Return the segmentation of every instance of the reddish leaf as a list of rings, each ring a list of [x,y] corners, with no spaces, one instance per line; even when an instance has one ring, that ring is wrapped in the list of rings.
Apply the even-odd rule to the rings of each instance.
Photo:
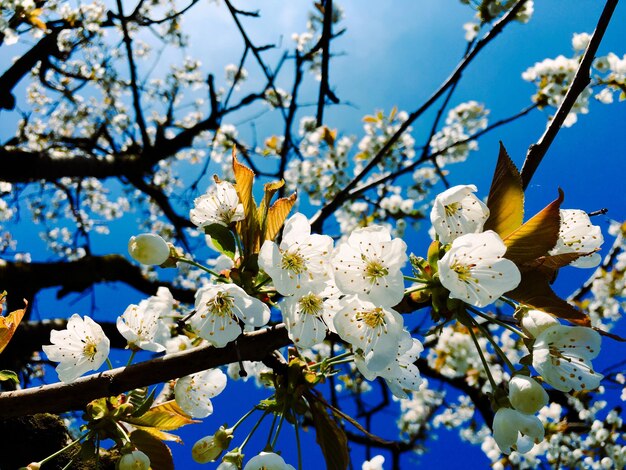
[[[171,451],[170,451],[169,447],[160,440],[144,430],[135,430],[130,435],[130,440],[135,446],[149,457],[152,470],[174,470],[174,464]]]
[[[500,151],[489,194],[487,204],[490,211],[490,215],[484,226],[484,230],[493,230],[497,233],[504,239],[515,230],[522,225],[524,213],[524,195],[521,178],[519,172],[507,153],[502,143],[500,143]]]
[[[316,439],[323,453],[327,470],[343,470],[347,469],[349,462],[349,455],[346,434],[329,415],[323,405],[315,399],[311,399],[309,402],[312,418],[316,429]]]
[[[507,293],[506,295],[515,300],[532,308],[546,312],[575,324],[582,326],[590,326],[590,319],[587,315],[556,295],[550,286],[549,282],[550,278],[544,273],[535,270],[533,271],[522,272],[522,279],[518,287],[514,290]]]
[[[521,226],[514,231],[503,240],[507,248],[505,258],[512,260],[519,265],[536,260],[541,257],[547,256],[549,251],[555,246],[559,236],[560,220],[560,211],[559,209],[564,197],[563,193],[559,188],[559,197]]]

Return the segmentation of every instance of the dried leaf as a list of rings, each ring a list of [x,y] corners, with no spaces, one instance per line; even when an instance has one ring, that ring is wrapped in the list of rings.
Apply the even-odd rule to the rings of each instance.
[[[590,319],[587,315],[556,295],[550,286],[550,277],[544,273],[537,270],[522,272],[522,278],[518,287],[505,295],[532,308],[546,312],[575,324],[582,326],[590,326]]]
[[[510,158],[502,143],[500,143],[500,151],[487,202],[487,205],[490,211],[490,215],[484,226],[484,230],[493,230],[497,233],[504,239],[515,230],[522,225],[524,213],[524,193],[520,174],[516,167]]]
[[[505,258],[512,260],[519,265],[536,260],[541,257],[547,256],[549,251],[555,246],[559,236],[560,220],[560,211],[559,209],[564,197],[563,192],[559,189],[559,197],[505,238],[503,240],[507,248]]]
[[[24,300],[25,304],[24,309],[20,309],[12,312],[6,316],[0,316],[0,353],[4,350],[12,338],[18,326],[25,314],[27,306],[26,300]]]
[[[287,198],[278,199],[270,208],[268,212],[266,221],[265,238],[267,240],[273,240],[276,236],[282,227],[297,198],[297,194],[294,193]]]

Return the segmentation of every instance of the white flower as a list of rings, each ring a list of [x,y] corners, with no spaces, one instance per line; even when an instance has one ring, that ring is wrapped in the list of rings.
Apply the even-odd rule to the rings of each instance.
[[[148,456],[144,453],[138,450],[135,450],[130,453],[123,455],[120,459],[118,463],[118,470],[149,470],[150,466],[150,460]]]
[[[511,261],[502,257],[506,251],[506,247],[498,235],[493,230],[477,234],[466,234],[454,240],[450,249],[438,262],[438,267],[441,284],[450,291],[450,297],[462,300],[477,307],[483,307],[492,303],[503,294],[512,290],[517,287],[521,279],[520,273],[516,265]]]
[[[242,332],[239,319],[248,325],[256,327],[265,325],[269,321],[270,315],[269,308],[261,301],[248,295],[243,289],[234,284],[207,285],[198,290],[196,294],[195,308],[196,312],[190,320],[191,326],[197,331],[199,336],[205,339],[211,344],[219,348],[223,347],[231,341],[235,340]]]
[[[435,200],[430,215],[431,222],[441,242],[446,245],[463,234],[480,232],[490,213],[486,205],[473,194],[478,189],[473,185],[459,185],[450,188],[438,195]]]
[[[529,334],[533,338],[535,338],[548,328],[552,326],[560,324],[556,318],[545,312],[538,310],[528,310],[523,313],[520,323],[525,332]]]
[[[405,241],[398,238],[392,240],[389,230],[382,226],[375,225],[353,231],[347,241],[337,247],[331,261],[337,286],[344,294],[355,294],[379,306],[386,307],[391,307],[398,304],[404,296],[404,279],[401,270],[407,260]]]
[[[596,226],[592,224],[588,215],[583,210],[570,209],[560,210],[561,222],[559,232],[559,238],[556,245],[550,252],[551,255],[556,255],[570,253],[590,253],[600,248],[604,240],[600,227]],[[582,257],[569,264],[572,266],[582,268],[588,268],[596,266],[600,263],[601,257],[598,252]]]
[[[375,455],[371,460],[363,462],[362,466],[362,470],[383,470],[383,465],[385,461],[385,458],[381,455]]]
[[[391,361],[388,365],[379,371],[373,372],[367,367],[361,355],[357,354],[355,357],[355,363],[362,374],[366,379],[371,381],[378,377],[384,378],[394,396],[403,399],[408,398],[407,391],[418,391],[423,381],[415,362],[423,350],[423,345],[418,339],[412,338],[409,332],[404,330],[402,334],[395,360]]]
[[[572,40],[572,45],[575,51],[581,51],[585,49],[591,39],[591,35],[588,33],[574,33]]]
[[[184,412],[195,418],[204,418],[213,413],[213,407],[210,399],[216,396],[222,392],[226,386],[227,380],[227,376],[219,369],[213,369],[180,378],[176,383],[174,390],[176,402]]]
[[[514,450],[523,454],[529,452],[535,444],[543,440],[545,433],[543,425],[537,416],[525,414],[510,408],[500,408],[495,415],[493,423],[493,436],[501,451],[506,454],[510,454]]]
[[[156,339],[160,324],[159,319],[171,313],[173,305],[173,297],[167,288],[161,287],[158,291],[157,295],[141,301],[139,305],[131,304],[117,320],[116,326],[121,335],[127,340],[129,347],[142,349],[154,352],[161,352],[166,349],[164,345],[159,343]]]
[[[136,236],[132,236],[129,240],[128,247],[129,254],[137,261],[146,265],[161,265],[170,257],[170,247],[164,239],[158,235],[151,233],[145,233]]]
[[[395,360],[403,332],[403,317],[393,309],[380,307],[370,302],[364,301],[355,296],[344,299],[344,307],[334,316],[334,325],[339,336],[353,346],[355,350],[360,350],[365,366],[372,372],[379,372]]]
[[[329,236],[310,233],[311,228],[308,220],[302,213],[296,213],[286,221],[283,231],[283,237],[279,247],[271,239],[264,242],[259,253],[258,264],[272,279],[276,290],[283,295],[295,294],[302,287],[312,283],[324,283],[328,278],[328,262],[333,246],[333,241]]]
[[[306,289],[298,295],[287,297],[280,303],[280,308],[290,338],[299,349],[309,348],[322,342],[329,330],[334,331],[333,319],[338,309],[338,299],[339,293],[335,286],[329,283],[323,291],[319,289]]]
[[[225,181],[221,181],[210,187],[207,193],[199,197],[194,200],[194,207],[190,212],[190,219],[192,223],[201,228],[213,224],[219,224],[224,226],[228,226],[232,223],[244,219],[244,210],[243,206],[240,202],[235,187],[230,183]]]
[[[42,346],[43,350],[51,361],[59,362],[56,370],[61,381],[65,383],[72,382],[88,371],[98,369],[108,357],[110,346],[109,340],[105,335],[101,327],[89,317],[82,318],[77,314],[73,314],[68,321],[66,330],[52,330],[50,334],[51,345]]]
[[[548,328],[538,335],[533,346],[533,366],[539,373],[545,381],[556,389],[565,392],[572,390],[578,391],[583,390],[592,390],[598,387],[603,376],[593,370],[591,360],[597,356],[600,350],[601,342],[601,335],[590,328],[577,326],[571,327],[558,324]]]
[[[276,454],[271,452],[262,452],[248,461],[243,470],[295,470],[294,467],[286,463],[283,458]]]
[[[540,384],[535,380],[529,377],[521,375],[515,375],[509,382],[509,392],[508,396],[512,406],[517,410],[527,414],[532,414],[536,413],[548,403],[548,394]]]
[[[225,429],[222,425],[215,434],[207,436],[197,441],[192,448],[192,457],[194,461],[201,464],[215,461],[228,446],[233,438],[233,433],[232,429]]]

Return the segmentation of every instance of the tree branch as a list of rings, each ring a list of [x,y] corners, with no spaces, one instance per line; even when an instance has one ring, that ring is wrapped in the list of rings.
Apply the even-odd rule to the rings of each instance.
[[[523,188],[527,188],[534,174],[558,133],[579,96],[590,83],[590,71],[591,65],[617,4],[619,0],[607,0],[594,32],[568,90],[554,117],[537,143],[530,145],[521,172]]]

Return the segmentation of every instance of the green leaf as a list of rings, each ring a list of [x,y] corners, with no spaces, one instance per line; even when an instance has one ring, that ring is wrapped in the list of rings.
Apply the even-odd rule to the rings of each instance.
[[[324,456],[327,470],[343,470],[347,469],[349,462],[349,455],[346,434],[329,415],[323,405],[315,399],[311,399],[309,402],[314,425],[316,429],[316,440],[320,447]]]
[[[160,430],[169,431],[174,430],[186,425],[200,422],[193,419],[181,410],[174,400],[155,406],[139,417],[130,417],[123,420],[129,423],[138,426],[154,428]]]
[[[141,416],[148,411],[153,404],[156,390],[154,387],[152,391],[146,398],[145,395],[147,392],[147,387],[143,387],[143,401],[137,401],[137,404],[133,403],[136,407],[136,410],[132,414],[133,417],[137,417]],[[133,402],[131,394],[131,403]]]
[[[0,370],[0,381],[12,381],[15,385],[19,384],[19,379],[17,375],[14,371],[8,370]]]
[[[229,229],[223,225],[219,224],[211,224],[204,227],[205,234],[210,235],[214,246],[221,253],[232,259],[235,257],[236,246],[234,236]]]
[[[487,205],[490,211],[490,215],[484,226],[484,230],[493,230],[503,239],[515,230],[522,225],[524,213],[524,195],[521,177],[519,172],[509,156],[501,141],[500,143],[500,151],[487,202]]]
[[[546,312],[575,324],[582,326],[590,326],[590,319],[587,315],[556,295],[550,286],[550,277],[545,273],[536,270],[523,272],[519,286],[505,295],[532,308]]]
[[[507,248],[504,257],[513,261],[519,265],[536,260],[541,257],[547,256],[549,251],[555,246],[559,236],[560,220],[560,206],[564,197],[563,192],[559,189],[559,197],[505,238],[503,240]]]
[[[155,470],[174,470],[174,464],[171,451],[167,445],[160,440],[144,430],[139,429],[134,431],[130,434],[130,440],[136,447],[147,455],[150,460],[151,468]]]

